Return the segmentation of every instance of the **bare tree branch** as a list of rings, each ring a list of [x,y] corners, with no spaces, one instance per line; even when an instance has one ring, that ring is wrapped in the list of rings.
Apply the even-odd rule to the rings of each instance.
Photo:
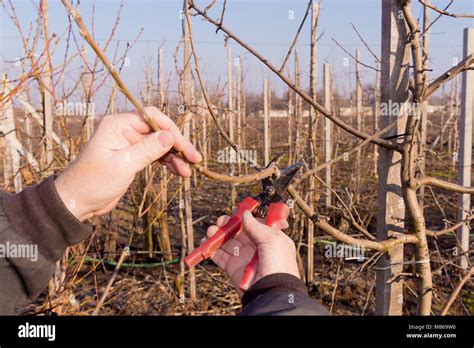
[[[380,71],[380,69],[376,68],[362,62],[349,52],[338,42],[333,38],[331,38],[332,41],[348,55],[355,61],[361,65],[375,71]]]
[[[299,26],[295,36],[291,45],[288,50],[286,55],[283,61],[282,65],[279,70],[280,74],[284,71],[285,67],[293,49],[297,42],[302,29],[307,18],[309,13],[310,7],[311,9],[312,0],[309,0],[307,6],[304,16]]]
[[[474,187],[467,187],[463,186],[436,178],[432,177],[423,177],[417,180],[417,188],[420,188],[421,186],[428,185],[432,186],[446,190],[459,193],[463,193],[474,194]]]
[[[446,303],[443,307],[441,314],[442,316],[446,315],[455,299],[456,299],[462,289],[462,288],[474,273],[474,267],[471,267],[469,271],[465,274],[461,281],[459,282]]]
[[[353,23],[351,23],[352,26],[354,30],[358,36],[359,38],[365,46],[372,56],[373,56],[376,63],[380,63],[380,59],[377,56],[371,49],[367,43],[363,38],[362,36],[357,29]]]
[[[230,39],[231,38],[248,51],[263,63],[294,91],[302,97],[302,99],[311,105],[319,112],[340,127],[349,133],[362,139],[366,139],[370,137],[370,135],[358,130],[347,124],[337,117],[331,111],[326,109],[305,92],[302,90],[297,88],[295,84],[287,77],[281,73],[279,73],[279,70],[265,58],[261,55],[252,47],[244,42],[237,36],[224,26],[223,25],[219,27]],[[399,147],[396,143],[380,138],[374,138],[371,142],[380,146],[397,151],[399,151]],[[205,19],[210,23],[217,27],[220,25],[217,21],[211,18],[199,8],[195,5],[195,1],[190,0],[190,7],[194,9],[198,15]]]
[[[423,96],[423,99],[426,100],[444,84],[448,82],[458,74],[466,70],[471,67],[474,63],[474,55],[472,53],[455,66],[450,69],[437,78],[427,87]]]
[[[468,216],[468,218],[451,226],[444,229],[435,231],[431,230],[426,230],[426,232],[427,236],[434,237],[436,238],[446,234],[454,232],[460,227],[465,224],[469,223],[474,217],[474,215],[471,213],[472,214]]]
[[[427,1],[422,0],[418,0],[421,4],[429,8],[442,15],[443,15],[455,18],[474,18],[474,14],[456,14],[447,12],[444,10],[440,9],[432,4],[425,2]]]

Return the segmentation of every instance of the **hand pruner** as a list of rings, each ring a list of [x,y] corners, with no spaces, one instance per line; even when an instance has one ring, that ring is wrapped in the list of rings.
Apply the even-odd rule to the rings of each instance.
[[[238,204],[237,210],[227,223],[223,226],[210,238],[205,241],[197,248],[185,257],[184,261],[189,267],[193,267],[203,260],[211,257],[215,251],[219,249],[222,245],[236,234],[240,232],[242,228],[242,218],[245,211],[250,211],[256,217],[266,219],[266,225],[275,229],[281,228],[287,224],[287,220],[289,213],[289,207],[283,199],[284,193],[291,182],[302,166],[301,162],[293,165],[281,170],[278,177],[274,176],[266,178],[262,180],[262,192],[256,196],[252,197],[248,197]],[[257,274],[258,266],[258,252],[256,251],[253,257],[244,270],[244,275],[240,283],[240,288],[244,291],[248,289],[253,282]]]

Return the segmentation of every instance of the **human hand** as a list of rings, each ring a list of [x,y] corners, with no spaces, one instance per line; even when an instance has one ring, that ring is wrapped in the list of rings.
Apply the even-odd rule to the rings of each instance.
[[[186,159],[194,164],[201,161],[202,157],[192,144],[184,138],[173,121],[155,107],[146,107],[147,111],[162,131],[154,132],[138,113],[127,113],[105,116],[93,136],[75,161],[70,164],[54,181],[59,195],[73,215],[82,221],[93,216],[101,215],[113,209],[132,183],[136,174],[148,165],[159,159],[164,164],[175,174],[185,177],[191,176],[191,170],[188,164],[176,155],[168,152],[174,147],[178,151],[182,152]]]
[[[216,264],[228,274],[239,295],[243,294],[239,288],[239,284],[244,274],[244,270],[258,247],[258,269],[256,277],[252,284],[264,277],[271,274],[280,273],[288,273],[300,278],[296,260],[296,249],[293,241],[279,229],[273,229],[257,220],[250,212],[246,211],[243,215],[242,226],[242,231],[229,240],[219,249],[215,252],[211,258]],[[207,233],[208,238],[212,237],[217,231],[221,227],[226,224],[231,217],[224,215],[219,217],[215,225],[208,228]],[[279,226],[279,228],[286,228],[287,226]]]

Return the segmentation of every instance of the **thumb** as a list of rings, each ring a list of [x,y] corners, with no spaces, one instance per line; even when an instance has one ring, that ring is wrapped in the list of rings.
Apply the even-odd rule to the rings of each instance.
[[[243,230],[251,240],[256,245],[264,243],[270,240],[275,232],[273,229],[266,225],[259,222],[249,211],[245,211],[243,215],[242,226],[243,226]]]
[[[148,165],[165,155],[174,146],[174,138],[171,132],[167,131],[158,131],[160,132],[153,133],[145,137],[125,150],[124,149],[125,155],[128,155],[130,164],[137,173]]]

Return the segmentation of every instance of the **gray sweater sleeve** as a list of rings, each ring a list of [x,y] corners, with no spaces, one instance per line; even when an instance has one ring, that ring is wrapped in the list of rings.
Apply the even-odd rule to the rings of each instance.
[[[279,273],[267,276],[259,280],[245,293],[242,299],[243,309],[241,315],[247,316],[264,315],[272,316],[305,315],[331,315],[326,308],[309,297],[306,287],[300,279],[292,275],[284,273]]]
[[[92,234],[93,225],[82,223],[71,214],[58,195],[54,183],[54,177],[50,177],[38,185],[29,187],[17,194],[10,194],[0,191],[0,315],[7,315],[18,314],[27,304],[44,290],[53,274],[56,263],[64,253],[67,247],[78,243],[85,239]]]

